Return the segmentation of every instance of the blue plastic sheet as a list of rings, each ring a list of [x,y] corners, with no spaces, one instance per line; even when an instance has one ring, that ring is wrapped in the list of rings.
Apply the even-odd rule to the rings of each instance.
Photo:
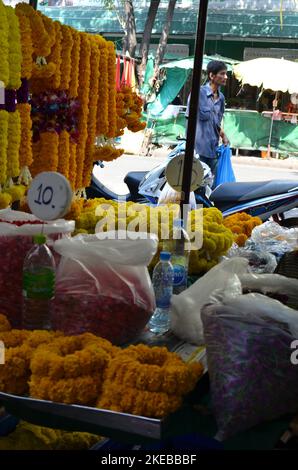
[[[215,187],[216,187],[223,183],[234,182],[236,181],[235,175],[233,169],[231,159],[232,154],[231,150],[229,146],[222,145],[218,148],[218,152],[219,156],[218,159],[218,163],[215,181]]]

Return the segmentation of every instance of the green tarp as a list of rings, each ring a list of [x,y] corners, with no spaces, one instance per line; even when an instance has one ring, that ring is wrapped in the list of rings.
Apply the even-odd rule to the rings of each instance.
[[[224,118],[224,129],[231,143],[231,147],[235,148],[253,150],[266,150],[268,145],[271,120],[254,111],[234,110],[226,110]],[[172,118],[164,119],[160,117],[149,120],[149,124],[154,122],[154,142],[161,145],[173,145],[177,141],[177,137],[185,135],[186,123],[184,115],[180,114],[177,119]],[[298,125],[293,124],[281,121],[274,121],[271,146],[273,151],[281,153],[287,153],[298,154]]]

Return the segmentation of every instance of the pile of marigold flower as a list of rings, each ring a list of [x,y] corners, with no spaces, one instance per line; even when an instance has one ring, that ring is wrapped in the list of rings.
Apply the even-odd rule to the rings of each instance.
[[[124,230],[154,233],[159,237],[160,242],[158,252],[153,259],[150,268],[154,267],[159,258],[159,253],[163,248],[164,243],[169,239],[174,219],[179,217],[179,204],[169,204],[152,208],[143,204],[130,202],[119,203],[115,201],[109,201],[102,198],[88,200],[76,199],[73,203],[67,217],[76,221],[76,233],[94,233],[95,229],[99,231],[115,230],[119,229]],[[225,225],[222,213],[215,208],[191,210],[188,223],[188,230],[191,240],[195,238],[197,246],[192,249],[190,254],[189,273],[194,276],[206,272],[218,263],[220,257],[227,253],[233,243],[234,238],[230,229]]]
[[[62,403],[86,405],[151,417],[160,418],[174,412],[181,406],[184,396],[192,390],[203,373],[203,366],[199,363],[185,363],[178,355],[160,347],[150,347],[143,345],[131,346],[123,350],[113,345],[108,341],[88,333],[76,336],[64,336],[59,332],[12,330],[4,314],[0,316],[0,340],[4,343],[6,350],[5,364],[0,368],[0,391],[20,395],[29,395],[34,398],[54,401]]]
[[[224,219],[224,225],[231,230],[234,236],[234,240],[239,246],[243,246],[251,235],[254,228],[262,224],[262,220],[258,217],[253,217],[245,213],[236,213]]]
[[[146,126],[146,122],[141,122],[142,111],[143,107],[143,102],[141,98],[133,91],[131,87],[123,85],[117,93],[116,99],[117,119],[117,136],[123,135],[124,131],[126,127],[133,132],[137,132],[144,129]]]

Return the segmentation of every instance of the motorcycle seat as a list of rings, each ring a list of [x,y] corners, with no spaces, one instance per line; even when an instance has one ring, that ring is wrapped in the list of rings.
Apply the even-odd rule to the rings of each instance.
[[[217,187],[211,194],[210,199],[215,205],[227,203],[245,202],[286,193],[297,188],[298,191],[298,181],[278,180],[270,180],[272,181],[254,182],[242,182],[224,183]]]
[[[133,200],[137,197],[139,197],[138,192],[139,187],[140,183],[144,177],[148,172],[146,171],[135,171],[137,172],[132,172],[128,173],[124,179],[124,181],[127,185],[132,196]]]

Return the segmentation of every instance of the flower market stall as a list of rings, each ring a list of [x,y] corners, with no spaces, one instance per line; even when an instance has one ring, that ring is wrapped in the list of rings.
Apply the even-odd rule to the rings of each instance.
[[[0,111],[0,252],[0,403],[6,411],[0,407],[0,449],[87,449],[106,435],[122,442],[128,439],[136,444],[157,440],[170,447],[174,441],[164,442],[189,433],[207,436],[209,448],[223,448],[267,421],[271,421],[269,446],[273,447],[298,409],[296,395],[298,380],[295,358],[290,362],[291,345],[298,336],[298,279],[277,274],[287,253],[297,253],[297,230],[241,213],[225,218],[215,207],[190,211],[184,229],[179,203],[153,207],[129,202],[86,199],[85,189],[89,184],[94,160],[110,161],[119,157],[124,150],[116,148],[115,139],[126,127],[135,133],[144,126],[141,122],[142,101],[129,86],[117,84],[117,63],[114,45],[100,36],[83,33],[51,20],[26,4],[18,4],[14,10],[0,1],[0,46],[1,52],[0,77],[5,89],[5,99]],[[176,272],[169,261],[170,303],[162,305],[169,315],[169,328],[165,334],[153,335],[148,324],[160,306],[155,280],[166,246],[174,245],[174,233],[179,225],[185,235]],[[185,287],[173,295],[174,281],[182,271]],[[46,327],[34,312],[41,312],[41,305],[50,316]],[[2,431],[11,415],[24,420]],[[52,177],[65,200],[54,199]],[[207,447],[200,438],[196,449]],[[35,323],[26,322],[28,310]],[[19,201],[18,211],[11,207],[14,201]]]

